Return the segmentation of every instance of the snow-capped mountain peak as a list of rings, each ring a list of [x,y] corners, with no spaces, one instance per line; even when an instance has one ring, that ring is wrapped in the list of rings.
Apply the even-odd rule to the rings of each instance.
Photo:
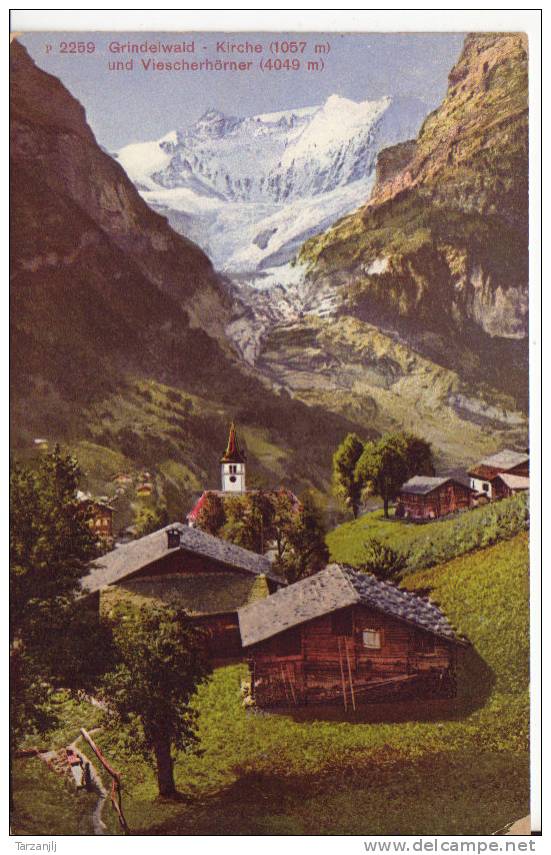
[[[174,227],[198,242],[219,267],[229,270],[256,270],[261,266],[284,263],[306,236],[319,231],[367,200],[374,178],[376,158],[381,148],[415,136],[427,111],[419,101],[397,102],[389,97],[357,102],[333,93],[323,104],[242,117],[228,115],[215,108],[208,109],[191,127],[172,131],[156,142],[128,144],[117,155],[120,163],[151,205],[166,214]]]

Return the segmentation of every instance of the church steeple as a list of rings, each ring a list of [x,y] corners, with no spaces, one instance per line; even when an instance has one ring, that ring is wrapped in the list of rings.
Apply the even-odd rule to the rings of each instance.
[[[230,426],[227,447],[220,461],[221,467],[222,490],[225,492],[242,493],[246,491],[245,482],[245,455],[239,445],[236,429],[233,421]]]

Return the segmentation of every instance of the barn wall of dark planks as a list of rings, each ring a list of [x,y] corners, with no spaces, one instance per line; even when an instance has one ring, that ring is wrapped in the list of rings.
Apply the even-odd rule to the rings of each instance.
[[[422,629],[362,605],[356,605],[320,617],[282,632],[266,640],[246,648],[251,676],[251,692],[258,706],[270,706],[339,700],[347,707],[365,700],[379,700],[408,692],[450,695],[455,691],[456,644]],[[366,647],[378,641],[381,647]]]

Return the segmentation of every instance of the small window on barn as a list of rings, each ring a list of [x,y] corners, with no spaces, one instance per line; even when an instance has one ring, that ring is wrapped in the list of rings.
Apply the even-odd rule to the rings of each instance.
[[[301,627],[295,627],[287,630],[274,640],[278,656],[285,656],[300,655],[301,651]]]
[[[482,488],[484,492],[488,492],[490,487],[489,483],[486,482],[482,484]]]
[[[349,609],[344,611],[336,612],[331,615],[331,624],[332,634],[339,636],[351,636],[353,632],[352,619],[352,613]]]
[[[378,630],[371,629],[367,629],[363,631],[363,646],[368,649],[381,649],[382,643],[382,633]]]

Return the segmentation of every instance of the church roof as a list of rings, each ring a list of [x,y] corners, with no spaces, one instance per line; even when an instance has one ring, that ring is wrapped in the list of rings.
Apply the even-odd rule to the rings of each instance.
[[[230,428],[228,439],[227,447],[220,461],[222,463],[245,463],[245,454],[241,449],[238,442],[237,434],[234,423],[232,421]]]
[[[186,518],[189,523],[195,523],[201,510],[204,506],[207,499],[211,496],[218,496],[223,502],[228,499],[242,498],[244,496],[249,496],[257,494],[261,492],[265,495],[271,498],[276,497],[284,493],[290,498],[293,509],[298,510],[300,506],[300,502],[296,495],[290,490],[284,487],[277,488],[279,489],[265,490],[253,489],[247,490],[243,493],[232,493],[221,490],[215,490],[211,489],[203,491],[191,511],[187,514]]]

